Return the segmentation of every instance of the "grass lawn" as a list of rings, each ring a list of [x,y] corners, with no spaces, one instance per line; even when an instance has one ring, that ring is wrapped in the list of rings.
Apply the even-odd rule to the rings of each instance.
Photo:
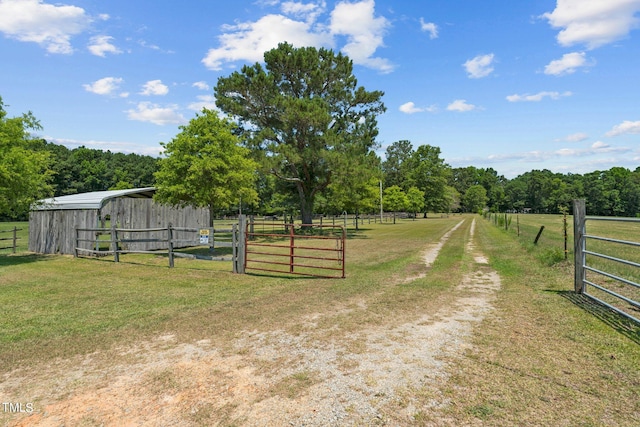
[[[360,299],[366,303],[367,310],[353,310],[321,320],[314,337],[319,340],[351,342],[352,332],[384,322],[398,324],[436,311],[450,302],[453,287],[460,282],[470,262],[465,251],[472,215],[363,225],[362,231],[351,233],[346,245],[347,279],[311,279],[298,277],[231,274],[231,263],[177,259],[175,269],[168,269],[165,256],[123,255],[118,265],[109,258],[74,258],[67,256],[42,256],[24,252],[14,255],[0,254],[0,375],[20,368],[36,370],[62,358],[69,359],[90,353],[102,354],[104,365],[120,362],[114,348],[173,333],[178,342],[193,342],[205,337],[221,349],[228,348],[243,331],[285,331],[294,335],[301,330],[300,318],[311,313],[330,312]],[[515,233],[505,231],[476,215],[476,244],[489,258],[490,264],[503,281],[492,311],[475,330],[466,353],[449,361],[448,379],[438,386],[437,397],[449,404],[433,410],[434,390],[411,390],[425,406],[415,418],[415,425],[605,425],[640,426],[640,332],[637,326],[573,293],[572,262],[559,262],[550,266],[539,256],[541,249],[522,245]],[[434,242],[465,217],[465,223],[454,232],[425,278],[400,286],[401,279],[422,271],[420,252],[429,242]],[[555,245],[553,226],[559,218],[543,217],[548,225],[543,236]],[[294,381],[299,386],[313,382],[302,375]]]

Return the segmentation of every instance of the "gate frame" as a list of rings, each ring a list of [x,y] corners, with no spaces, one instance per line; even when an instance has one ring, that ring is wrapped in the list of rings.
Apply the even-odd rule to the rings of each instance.
[[[246,273],[246,270],[252,270],[265,271],[284,274],[290,274],[321,278],[345,278],[345,262],[346,232],[345,228],[341,226],[310,224],[292,224],[285,223],[281,225],[288,229],[288,234],[256,233],[248,229],[260,223],[247,223],[246,218],[243,214],[239,219],[238,227],[241,233],[240,246],[238,252],[237,273]],[[271,245],[275,247],[289,248],[289,254],[279,254],[279,256],[288,258],[289,263],[278,263],[281,265],[289,265],[289,271],[261,268],[247,267],[248,257],[248,249],[250,236],[280,237],[278,238],[288,239],[288,245]],[[322,239],[327,239],[334,240],[340,243],[339,249],[334,249],[303,247],[295,246],[296,237],[307,238],[320,238],[322,237],[304,236],[297,236],[295,233],[295,227],[308,227],[337,229],[341,231],[339,237],[325,237]],[[341,263],[341,268],[334,268],[319,266],[314,266],[294,263],[296,258],[309,258],[321,260],[337,260]],[[310,256],[295,255],[295,248],[301,249],[330,251],[337,252],[339,258],[308,257]],[[295,266],[300,267],[306,267],[321,270],[326,270],[339,271],[341,276],[333,276],[310,273],[299,273],[293,270]]]
[[[588,254],[634,266],[640,268],[640,264],[627,260],[623,260],[606,255],[586,250],[586,239],[591,238],[608,241],[616,243],[627,244],[640,247],[640,242],[625,241],[586,234],[586,220],[596,220],[609,221],[636,222],[640,223],[640,218],[599,217],[586,215],[586,203],[584,199],[576,199],[573,204],[574,208],[574,287],[576,293],[584,295],[597,302],[640,324],[640,320],[632,315],[592,295],[587,292],[587,285],[593,286],[600,290],[624,301],[633,306],[640,308],[640,302],[631,299],[596,284],[586,279],[586,271],[588,270],[627,284],[633,286],[640,288],[640,284],[588,266],[586,260],[586,255]]]

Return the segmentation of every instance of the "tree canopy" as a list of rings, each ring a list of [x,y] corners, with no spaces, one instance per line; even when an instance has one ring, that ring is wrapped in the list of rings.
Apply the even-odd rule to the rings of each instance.
[[[29,131],[41,130],[40,124],[31,112],[26,113],[19,117],[8,118],[1,96],[0,98],[0,216],[12,218],[17,218],[29,210],[30,205],[39,199],[52,195],[53,190],[50,182],[52,174],[49,168],[50,164],[50,154],[41,150],[44,145],[44,140],[31,137]]]
[[[160,159],[160,167],[155,175],[157,191],[154,197],[161,202],[183,206],[206,207],[211,210],[211,220],[217,210],[227,209],[237,203],[253,204],[258,200],[255,185],[257,164],[250,158],[248,149],[240,146],[234,133],[235,127],[229,120],[219,118],[215,111],[205,109],[185,126],[180,126],[181,131],[170,143],[163,143],[165,158]]]
[[[314,200],[331,184],[340,155],[366,155],[376,147],[377,125],[376,116],[385,111],[380,91],[368,91],[359,86],[353,72],[353,62],[346,56],[328,49],[311,47],[295,48],[286,42],[264,54],[264,68],[259,62],[219,79],[215,91],[218,108],[238,121],[242,137],[264,168],[281,180],[292,184],[289,188],[298,197],[303,223],[312,223]]]

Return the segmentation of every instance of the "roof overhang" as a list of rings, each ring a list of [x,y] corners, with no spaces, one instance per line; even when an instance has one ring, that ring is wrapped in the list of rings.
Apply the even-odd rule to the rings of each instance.
[[[32,206],[31,211],[52,210],[87,210],[91,209],[98,210],[111,200],[115,198],[152,198],[156,190],[156,187],[141,188],[121,190],[114,190],[93,192],[76,194],[45,199],[39,201]]]

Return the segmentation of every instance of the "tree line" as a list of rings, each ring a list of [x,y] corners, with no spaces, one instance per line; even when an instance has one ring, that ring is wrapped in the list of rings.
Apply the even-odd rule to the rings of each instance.
[[[545,170],[533,170],[510,180],[490,168],[453,168],[444,162],[438,146],[421,145],[414,149],[411,141],[399,140],[388,146],[383,160],[375,153],[379,150],[377,116],[385,112],[381,91],[369,91],[359,85],[353,73],[353,63],[346,55],[322,48],[299,48],[284,43],[265,53],[263,64],[248,65],[219,80],[214,90],[219,111],[203,109],[171,141],[161,144],[164,150],[162,158],[82,148],[70,149],[31,136],[31,132],[40,130],[40,124],[31,113],[8,119],[0,97],[0,218],[24,218],[33,202],[41,198],[93,191],[152,186],[157,187],[156,200],[169,204],[207,207],[215,214],[240,211],[268,215],[300,215],[305,223],[311,223],[314,213],[373,213],[379,211],[381,190],[385,211],[419,213],[435,212],[522,211],[540,213],[558,213],[570,208],[573,198],[587,199],[587,212],[592,215],[636,216],[640,210],[640,167],[633,171],[620,167],[584,174],[560,174]]]

